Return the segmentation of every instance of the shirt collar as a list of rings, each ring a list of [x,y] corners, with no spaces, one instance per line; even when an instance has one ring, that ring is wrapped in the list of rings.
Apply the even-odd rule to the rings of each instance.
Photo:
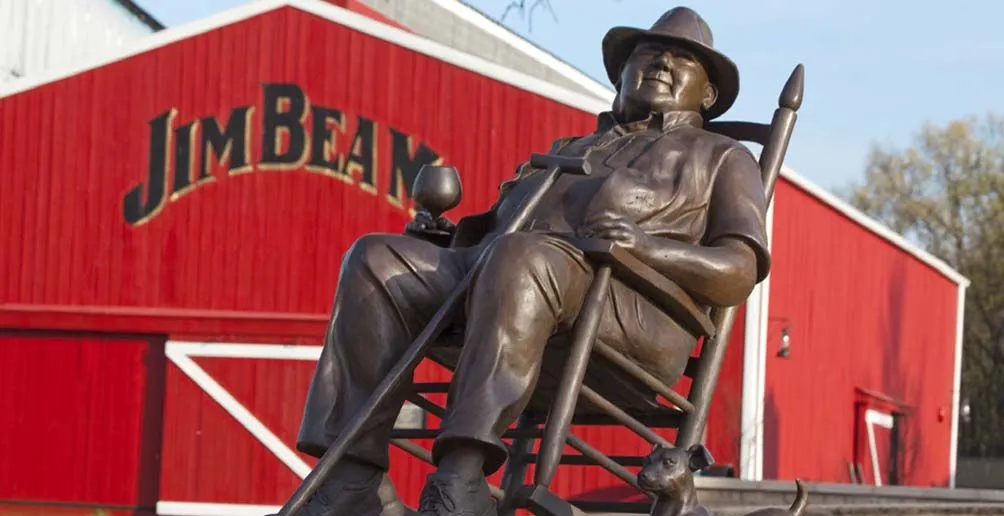
[[[647,130],[655,130],[661,132],[665,132],[682,125],[688,125],[699,128],[704,126],[703,117],[696,111],[674,111],[663,113],[654,113],[647,118],[636,122],[624,123],[617,120],[612,111],[607,111],[599,114],[597,118],[597,133],[605,133],[612,130],[621,134],[625,134]]]

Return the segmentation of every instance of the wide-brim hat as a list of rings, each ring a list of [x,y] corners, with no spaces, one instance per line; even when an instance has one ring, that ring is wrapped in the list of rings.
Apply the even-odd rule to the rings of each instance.
[[[604,64],[610,81],[619,88],[621,70],[637,44],[644,41],[664,42],[682,46],[694,54],[703,64],[712,82],[718,90],[718,96],[713,106],[705,111],[705,118],[709,120],[724,114],[736,100],[739,90],[739,70],[733,61],[713,47],[713,37],[710,28],[703,18],[690,8],[678,7],[666,12],[649,30],[627,27],[614,27],[607,32],[602,43]]]

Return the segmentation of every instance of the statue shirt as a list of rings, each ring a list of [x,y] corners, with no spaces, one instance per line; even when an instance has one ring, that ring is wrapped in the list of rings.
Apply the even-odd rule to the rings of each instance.
[[[610,112],[600,113],[595,133],[583,137],[562,139],[555,142],[550,152],[559,155],[585,157],[593,173],[589,176],[562,175],[547,193],[533,213],[526,229],[557,234],[572,234],[587,221],[605,213],[635,221],[647,234],[674,239],[697,245],[708,245],[723,237],[740,238],[755,250],[758,260],[758,281],[766,277],[770,264],[764,219],[766,204],[759,167],[751,152],[738,141],[702,129],[703,121],[698,113],[681,111],[654,115],[644,122],[620,124]],[[543,176],[524,162],[513,179],[502,184],[498,200],[492,210],[498,228],[507,221]]]

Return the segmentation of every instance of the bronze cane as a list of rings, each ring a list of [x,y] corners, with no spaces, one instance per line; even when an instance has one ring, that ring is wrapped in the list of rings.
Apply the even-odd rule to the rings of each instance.
[[[486,254],[489,246],[485,246],[479,255],[476,263],[467,274],[393,368],[375,389],[373,394],[345,426],[334,443],[328,448],[315,466],[280,510],[276,516],[290,516],[296,514],[317,490],[357,437],[365,423],[407,375],[411,374],[425,356],[427,348],[442,332],[453,319],[454,310],[461,306],[475,274]],[[508,234],[518,231],[524,226],[543,196],[561,174],[590,175],[589,165],[584,159],[540,154],[532,154],[530,162],[532,168],[547,169],[541,182],[505,227],[501,234]]]

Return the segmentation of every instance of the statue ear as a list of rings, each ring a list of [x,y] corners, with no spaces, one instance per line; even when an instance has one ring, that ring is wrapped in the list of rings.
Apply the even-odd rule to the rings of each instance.
[[[714,459],[710,453],[703,445],[695,444],[688,449],[687,452],[690,459],[689,462],[689,466],[692,471],[700,471],[714,464]]]
[[[704,110],[708,110],[714,105],[717,100],[718,95],[718,91],[716,86],[710,82],[708,82],[705,89],[704,97],[702,101],[702,106]]]
[[[650,453],[657,451],[664,448],[663,444],[659,442],[656,442],[653,446],[651,451]]]

